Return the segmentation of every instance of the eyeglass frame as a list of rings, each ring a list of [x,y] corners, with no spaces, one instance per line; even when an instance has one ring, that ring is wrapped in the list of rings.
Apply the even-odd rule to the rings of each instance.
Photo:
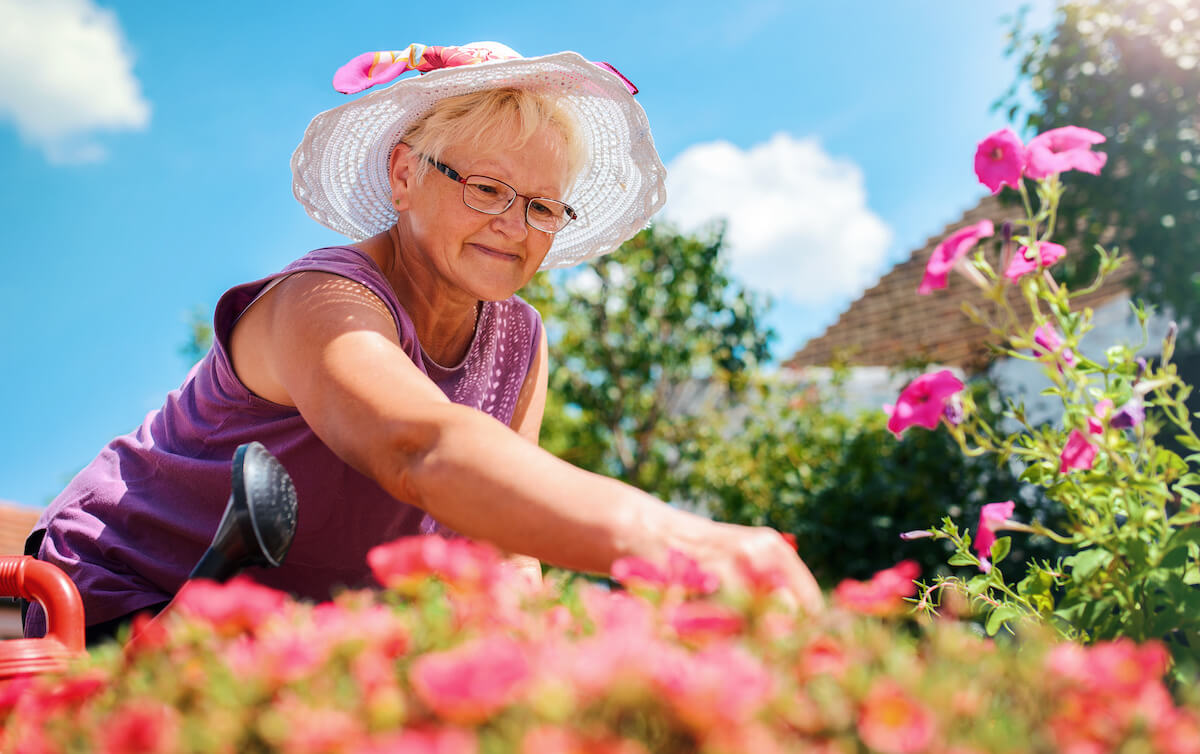
[[[484,214],[497,216],[507,212],[518,197],[526,200],[524,219],[528,226],[538,231],[552,235],[556,234],[564,229],[573,221],[579,219],[576,210],[564,202],[550,197],[532,196],[521,194],[509,184],[496,178],[479,174],[471,174],[464,178],[459,172],[427,155],[421,156],[440,173],[453,180],[463,185],[463,202],[467,207]],[[468,203],[466,196],[466,189],[471,177],[485,178],[508,188],[513,194],[508,203],[503,209],[496,211],[483,210]],[[536,226],[531,222],[528,214],[530,205],[535,200],[553,202],[560,205],[565,209],[568,220],[558,230],[550,231]]]

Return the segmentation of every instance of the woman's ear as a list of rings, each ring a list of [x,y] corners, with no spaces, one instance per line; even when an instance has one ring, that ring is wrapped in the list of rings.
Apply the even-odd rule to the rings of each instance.
[[[410,209],[409,197],[413,187],[414,176],[411,163],[412,149],[406,144],[402,142],[393,147],[389,160],[389,179],[393,206],[398,211]]]

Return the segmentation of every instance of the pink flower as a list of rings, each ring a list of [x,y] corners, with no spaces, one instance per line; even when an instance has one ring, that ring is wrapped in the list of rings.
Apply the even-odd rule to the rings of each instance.
[[[1015,503],[1011,501],[986,504],[981,510],[979,524],[974,542],[975,548],[979,556],[981,570],[986,573],[991,570],[990,555],[992,546],[996,540],[995,531],[1002,526],[1013,514],[1015,507]]]
[[[913,596],[916,592],[915,580],[921,571],[916,561],[905,560],[890,568],[877,572],[867,583],[846,578],[834,589],[834,599],[845,609],[862,614],[881,616],[892,615],[904,609],[904,598]]]
[[[377,581],[383,586],[403,592],[409,591],[431,576],[436,576],[450,586],[460,590],[475,591],[484,589],[499,577],[500,555],[490,545],[461,538],[450,539],[435,535],[427,535],[402,538],[373,548],[368,552],[367,561]]]
[[[774,688],[774,678],[757,656],[730,642],[721,642],[694,654],[676,653],[667,656],[651,672],[663,698],[692,729],[707,732],[743,723],[761,713]]]
[[[380,735],[356,748],[357,754],[395,754],[400,751],[409,754],[475,754],[478,750],[476,736],[472,731],[455,727],[405,727],[402,731]]]
[[[902,391],[894,407],[885,405],[884,409],[890,413],[888,428],[898,439],[909,426],[917,425],[930,429],[936,428],[943,415],[948,400],[956,393],[964,389],[964,384],[954,376],[950,370],[943,370],[919,376]]]
[[[179,750],[178,732],[179,724],[177,710],[160,702],[139,699],[125,704],[109,717],[97,733],[99,738],[97,750],[106,754],[168,754]]]
[[[846,649],[832,637],[824,636],[817,636],[804,647],[800,656],[798,670],[802,682],[818,674],[827,674],[839,679],[851,665]]]
[[[744,621],[740,613],[729,607],[713,602],[697,601],[681,603],[669,609],[664,617],[667,624],[671,627],[678,638],[692,644],[706,644],[712,640],[737,636],[743,631]]]
[[[410,679],[417,697],[438,715],[447,721],[467,725],[478,724],[517,699],[532,673],[524,648],[513,640],[502,636],[488,636],[442,652],[430,652],[413,661],[410,671]]]
[[[238,575],[225,584],[204,580],[187,581],[171,604],[170,608],[209,622],[217,633],[227,636],[256,631],[267,620],[281,611],[290,601],[286,593],[258,584],[245,575]]]
[[[1005,128],[990,135],[979,143],[975,157],[975,172],[980,181],[996,195],[1005,183],[1015,189],[1019,188],[1026,157],[1026,150],[1020,139],[1011,129]]]
[[[990,237],[994,232],[993,223],[989,220],[982,220],[974,225],[962,228],[954,232],[936,247],[927,264],[925,275],[918,289],[919,294],[926,295],[937,289],[946,288],[949,271],[972,249],[981,238]]]
[[[1040,267],[1050,267],[1065,255],[1066,249],[1062,245],[1050,242],[1036,242],[1037,254],[1027,246],[1021,246],[1012,259],[1004,273],[1010,281],[1015,282],[1021,277],[1038,269],[1038,257],[1040,257]]]
[[[1087,419],[1087,424],[1089,433],[1094,434],[1102,434],[1104,430],[1104,426],[1113,408],[1113,402],[1106,398],[1098,402],[1095,407],[1093,416]]]
[[[1077,361],[1076,357],[1071,348],[1063,348],[1063,339],[1055,329],[1048,325],[1042,325],[1035,330],[1034,339],[1036,345],[1033,349],[1034,354],[1039,357],[1043,357],[1050,353],[1058,354],[1061,350],[1062,360],[1069,366],[1073,366]]]
[[[1027,148],[1026,175],[1036,180],[1070,170],[1078,170],[1092,174],[1098,174],[1106,162],[1107,154],[1090,151],[1092,146],[1104,142],[1106,137],[1096,132],[1075,126],[1066,126],[1042,133],[1032,139]]]
[[[1170,655],[1160,642],[1150,641],[1139,645],[1130,639],[1121,639],[1099,642],[1089,647],[1067,642],[1055,646],[1046,657],[1047,669],[1056,677],[1090,692],[1111,692],[1120,695],[1132,695],[1144,686],[1159,684],[1170,665]]]
[[[646,560],[635,557],[625,557],[614,562],[611,569],[612,578],[628,587],[648,587],[665,589],[671,587],[680,587],[689,594],[705,595],[714,592],[720,586],[718,577],[702,570],[695,560],[680,552],[671,550],[668,554],[665,570]]]
[[[880,679],[872,686],[863,702],[857,723],[860,736],[869,749],[890,754],[907,754],[926,751],[934,739],[935,721],[932,711],[890,679]]]
[[[1093,466],[1098,450],[1092,445],[1084,434],[1077,429],[1072,429],[1067,442],[1060,455],[1060,473],[1065,473],[1077,469],[1089,469]]]

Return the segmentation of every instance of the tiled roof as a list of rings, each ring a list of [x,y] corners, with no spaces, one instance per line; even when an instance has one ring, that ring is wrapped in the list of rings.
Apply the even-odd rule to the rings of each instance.
[[[1003,221],[1021,217],[1019,208],[1004,208],[995,197],[989,196],[887,273],[848,308],[821,336],[813,339],[784,364],[788,367],[826,366],[838,361],[850,366],[877,366],[894,367],[914,361],[960,367],[971,374],[985,369],[992,357],[984,344],[988,329],[973,323],[962,310],[964,301],[985,312],[989,306],[981,290],[961,275],[951,272],[948,288],[923,296],[916,293],[927,263],[937,244],[953,231],[987,218],[994,222],[998,232]],[[1134,272],[1128,261],[1097,290],[1085,296],[1072,297],[1073,305],[1096,308],[1126,293],[1126,279]],[[1011,288],[1009,300],[1017,312],[1028,311],[1015,285]]]
[[[32,529],[40,514],[40,509],[22,506],[4,501],[0,501],[0,555],[22,554],[25,539]]]

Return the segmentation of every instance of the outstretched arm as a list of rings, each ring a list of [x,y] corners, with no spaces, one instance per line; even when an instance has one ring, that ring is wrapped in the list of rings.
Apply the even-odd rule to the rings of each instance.
[[[813,610],[820,608],[820,591],[806,568],[774,530],[719,524],[673,508],[627,484],[576,468],[545,451],[486,414],[450,402],[401,349],[393,320],[381,301],[360,284],[329,274],[305,271],[285,279],[248,310],[233,332],[232,353],[237,373],[249,389],[274,402],[295,406],[316,434],[349,465],[373,479],[396,498],[418,506],[460,533],[567,568],[607,574],[616,558],[632,555],[662,562],[670,548],[684,552],[724,578],[735,578],[743,558],[760,568],[780,570],[796,600]]]

